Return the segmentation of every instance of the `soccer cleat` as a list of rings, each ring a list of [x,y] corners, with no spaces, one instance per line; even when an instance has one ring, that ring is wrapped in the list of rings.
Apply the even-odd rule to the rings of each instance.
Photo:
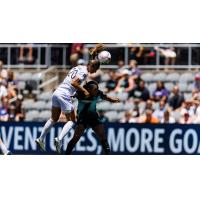
[[[42,151],[46,151],[44,142],[42,142],[38,137],[35,141],[36,143]]]
[[[54,144],[56,148],[57,153],[60,154],[61,154],[61,146],[62,146],[58,138],[55,138],[54,140]]]
[[[6,155],[12,155],[12,152],[10,151],[8,151]]]

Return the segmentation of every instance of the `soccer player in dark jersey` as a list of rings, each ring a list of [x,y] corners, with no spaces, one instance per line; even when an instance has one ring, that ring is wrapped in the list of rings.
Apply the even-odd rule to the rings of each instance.
[[[90,93],[90,97],[85,97],[83,93],[78,92],[76,96],[78,100],[78,109],[77,113],[78,115],[77,124],[73,138],[72,138],[67,147],[66,154],[68,155],[72,153],[72,151],[76,144],[79,140],[81,136],[84,131],[88,126],[92,128],[99,138],[101,144],[103,148],[105,154],[110,154],[110,149],[105,133],[103,124],[96,110],[96,105],[99,100],[105,100],[114,103],[120,102],[118,98],[110,97],[106,95],[101,91],[98,88],[98,84],[94,81],[90,81],[84,86],[86,90]]]

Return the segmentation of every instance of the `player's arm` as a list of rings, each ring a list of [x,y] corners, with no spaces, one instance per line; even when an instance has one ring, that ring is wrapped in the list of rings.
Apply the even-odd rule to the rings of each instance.
[[[89,92],[83,87],[80,85],[80,78],[79,77],[75,77],[71,82],[71,85],[78,90],[78,91],[83,92],[86,97],[90,96]]]
[[[102,100],[109,101],[109,102],[114,103],[120,102],[119,98],[115,97],[111,97],[105,94],[101,91],[100,90],[98,91],[100,96]]]
[[[112,103],[116,103],[120,102],[119,98],[115,97],[111,97],[106,95],[105,100],[108,101]]]
[[[114,90],[114,92],[118,92],[120,90],[122,81],[123,81],[123,77],[121,78],[120,78]]]
[[[135,85],[134,79],[131,77],[129,77],[128,81],[129,85],[128,88],[125,89],[125,92],[129,92],[134,89]]]

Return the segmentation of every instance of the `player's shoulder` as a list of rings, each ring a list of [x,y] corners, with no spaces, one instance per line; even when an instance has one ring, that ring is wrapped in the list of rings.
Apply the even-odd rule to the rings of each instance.
[[[74,97],[78,99],[79,100],[81,100],[85,98],[85,96],[83,92],[81,91],[77,91]]]
[[[107,95],[102,91],[100,90],[99,89],[97,94],[100,98],[105,99]]]
[[[88,73],[87,66],[83,65],[78,65],[77,67],[79,71],[84,73]]]

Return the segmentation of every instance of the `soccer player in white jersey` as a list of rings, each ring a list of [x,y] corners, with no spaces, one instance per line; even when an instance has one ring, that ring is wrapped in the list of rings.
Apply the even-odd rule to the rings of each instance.
[[[73,103],[72,105],[71,97],[74,96],[77,90],[81,91],[86,95],[84,96],[89,96],[89,92],[80,85],[87,79],[88,73],[94,73],[98,70],[100,66],[100,62],[98,60],[94,59],[95,60],[90,60],[87,66],[80,65],[71,69],[68,74],[64,81],[60,84],[53,94],[52,99],[52,112],[51,117],[46,123],[41,133],[40,137],[36,139],[36,142],[41,149],[45,151],[45,145],[44,140],[51,128],[59,119],[61,112],[65,114],[68,120],[68,122],[66,123],[58,137],[54,139],[54,143],[56,147],[57,152],[60,153],[61,149],[62,141],[65,136],[71,129],[74,126],[76,118]]]
[[[67,116],[68,122],[66,123],[58,137],[54,139],[54,143],[56,147],[56,152],[61,153],[62,140],[75,124],[76,117],[75,114],[74,107],[71,101],[71,97],[75,94],[77,90],[81,91],[86,95],[84,96],[89,96],[89,92],[80,85],[87,79],[88,73],[95,73],[100,67],[100,62],[96,58],[98,53],[104,49],[104,47],[102,44],[98,44],[93,48],[91,49],[90,53],[92,60],[91,59],[87,65],[87,66],[82,65],[78,65],[77,67],[72,68],[69,72],[67,76],[64,80],[58,87],[53,94],[52,99],[52,111],[51,117],[46,123],[41,133],[40,137],[36,139],[36,143],[43,151],[47,151],[45,149],[45,145],[44,140],[51,128],[59,119],[61,112]]]
[[[1,139],[0,137],[0,149],[3,155],[8,155],[12,153],[7,149],[7,148]]]

